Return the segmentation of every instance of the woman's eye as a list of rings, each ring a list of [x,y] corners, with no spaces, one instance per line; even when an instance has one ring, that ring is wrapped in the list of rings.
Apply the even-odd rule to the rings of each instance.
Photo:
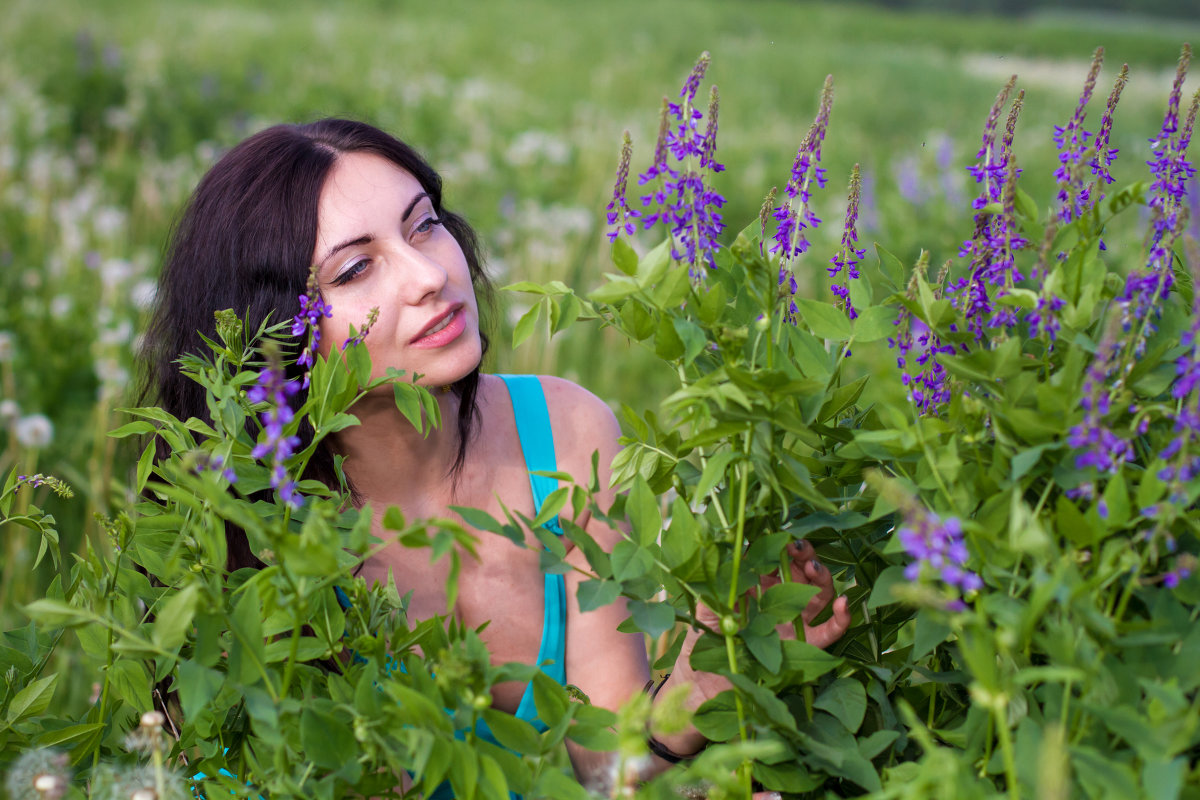
[[[332,282],[333,286],[342,286],[358,276],[366,267],[369,263],[370,259],[362,259],[352,264],[334,278]]]
[[[428,233],[436,226],[442,224],[442,220],[433,216],[424,218],[415,228],[414,233],[424,234]]]

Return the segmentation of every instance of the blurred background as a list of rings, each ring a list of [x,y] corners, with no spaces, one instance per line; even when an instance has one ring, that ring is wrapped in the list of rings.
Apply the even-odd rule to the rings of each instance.
[[[868,250],[876,240],[911,265],[922,247],[940,264],[972,233],[969,175],[985,117],[999,89],[1013,72],[1027,93],[1015,145],[1025,187],[1046,210],[1053,203],[1054,127],[1071,117],[1095,46],[1108,50],[1086,125],[1094,131],[1120,63],[1128,61],[1132,78],[1117,114],[1113,140],[1122,150],[1114,171],[1120,184],[1147,177],[1148,139],[1158,131],[1182,42],[1200,40],[1200,19],[1193,0],[1104,0],[1050,3],[1019,0],[900,0],[878,4],[694,0],[565,3],[549,0],[308,2],[9,0],[0,19],[0,476],[13,468],[57,474],[78,492],[72,502],[37,493],[32,501],[55,511],[68,549],[99,514],[124,508],[132,456],[105,433],[125,420],[116,409],[133,402],[138,338],[155,295],[155,279],[171,224],[196,181],[224,150],[266,125],[338,114],[369,120],[413,144],[444,174],[448,206],[465,214],[483,236],[495,282],[560,280],[585,292],[609,269],[604,219],[623,129],[634,136],[634,174],[649,165],[661,97],[675,95],[702,50],[713,54],[708,77],[721,91],[718,157],[728,169],[717,177],[731,236],[756,216],[766,190],[786,183],[794,153],[812,120],[823,78],[833,74],[836,94],[824,160],[830,182],[813,200],[823,219],[800,282],[808,293],[827,292],[824,265],[836,249],[850,168],[860,162],[865,180],[859,233]],[[491,356],[496,370],[554,373],[575,379],[615,404],[654,408],[672,383],[652,358],[588,325],[511,350],[511,326],[526,308],[520,295],[499,298]],[[10,526],[0,533],[12,583],[0,589],[0,617],[51,573],[30,574],[25,529]]]

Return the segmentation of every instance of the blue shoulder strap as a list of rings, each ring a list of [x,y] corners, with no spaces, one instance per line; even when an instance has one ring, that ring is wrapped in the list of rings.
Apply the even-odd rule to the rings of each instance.
[[[532,375],[497,375],[505,382],[511,398],[518,434],[530,480],[534,503],[535,514],[539,511],[548,496],[559,487],[557,480],[532,473],[557,471],[557,463],[547,404],[539,379]],[[543,526],[561,536],[562,530],[556,518]]]

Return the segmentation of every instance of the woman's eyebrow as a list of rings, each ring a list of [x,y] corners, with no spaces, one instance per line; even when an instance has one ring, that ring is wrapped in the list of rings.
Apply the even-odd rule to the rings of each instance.
[[[342,242],[330,249],[325,256],[319,263],[323,264],[338,252],[349,247],[368,244],[375,238],[370,235],[365,235],[353,239]],[[410,216],[417,205],[422,199],[429,199],[429,195],[425,192],[420,192],[410,202],[403,212],[401,219],[402,222],[407,221]]]
[[[402,222],[407,220],[419,202],[423,199],[430,198],[427,192],[421,192],[416,195],[409,204],[402,215],[401,220]]]

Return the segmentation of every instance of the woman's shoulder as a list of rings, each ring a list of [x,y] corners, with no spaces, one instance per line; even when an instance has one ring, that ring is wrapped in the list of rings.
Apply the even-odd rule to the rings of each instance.
[[[601,464],[606,467],[618,448],[617,440],[621,434],[620,427],[612,410],[605,401],[587,389],[569,380],[554,376],[540,375],[534,376],[540,383],[549,414],[556,452],[561,468],[574,473],[585,467],[589,472],[592,452],[600,450]]]

